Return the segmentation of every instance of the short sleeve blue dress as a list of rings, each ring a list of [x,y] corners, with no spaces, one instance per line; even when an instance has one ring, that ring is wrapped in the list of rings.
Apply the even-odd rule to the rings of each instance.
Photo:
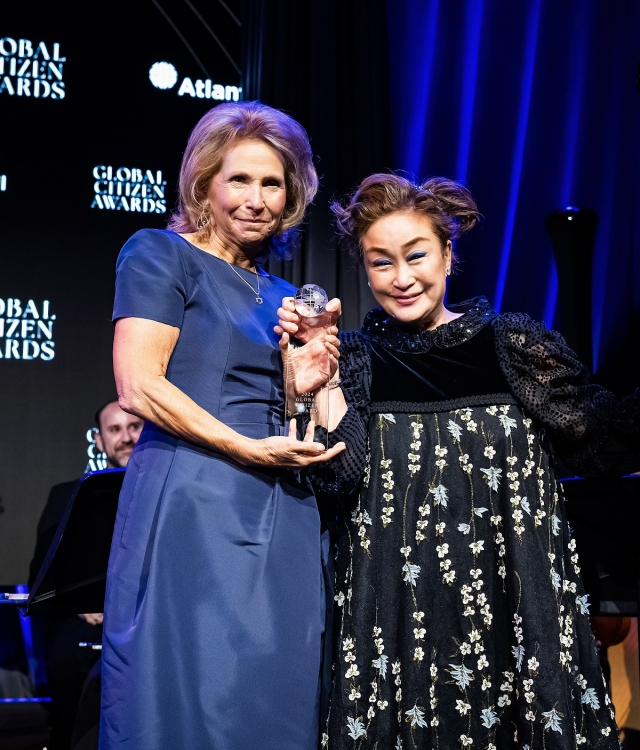
[[[100,750],[305,750],[317,747],[322,642],[325,625],[325,596],[320,517],[310,489],[292,471],[242,467],[224,455],[177,438],[148,422],[130,459],[120,499],[108,573],[103,646],[103,683]],[[294,291],[285,281],[261,272],[259,305],[244,278],[255,288],[257,276],[202,251],[172,231],[141,230],[126,243],[118,259],[114,320],[124,317],[148,318],[181,329],[167,372],[167,379],[212,415],[242,434],[254,439],[283,434],[283,395],[281,362],[274,327],[282,297]]]

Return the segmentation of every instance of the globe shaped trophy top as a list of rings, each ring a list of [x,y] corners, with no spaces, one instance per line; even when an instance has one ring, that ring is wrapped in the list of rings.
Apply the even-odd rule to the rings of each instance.
[[[305,284],[296,291],[294,298],[295,309],[298,314],[304,317],[317,317],[325,310],[328,300],[326,292],[320,286],[313,284]]]

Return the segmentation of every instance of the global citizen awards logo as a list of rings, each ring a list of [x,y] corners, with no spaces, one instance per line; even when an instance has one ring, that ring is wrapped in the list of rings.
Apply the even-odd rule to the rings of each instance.
[[[115,168],[108,166],[99,165],[94,168],[92,174],[95,179],[94,186],[94,197],[91,207],[106,210],[123,210],[129,212],[152,213],[162,214],[166,212],[166,201],[165,194],[166,182],[163,178],[161,170],[155,171],[124,167]]]
[[[65,98],[65,84],[63,78],[63,65],[66,61],[66,57],[61,56],[59,43],[48,44],[43,41],[36,43],[26,39],[16,39],[5,37],[0,40],[0,95],[5,94],[12,96],[61,100]]]
[[[184,77],[177,91],[177,96],[188,96],[192,98],[209,99],[221,101],[239,101],[242,97],[242,89],[236,86],[216,84],[209,79],[197,79],[193,80],[189,77]],[[155,62],[149,70],[149,79],[156,88],[163,90],[169,90],[174,88],[179,80],[178,72],[174,65],[168,62]]]
[[[10,297],[5,299],[0,298],[0,359],[32,360],[39,359],[45,361],[51,361],[55,356],[55,343],[53,339],[53,327],[56,315],[50,313],[50,300],[45,300],[37,305],[32,298],[25,303],[19,299]]]

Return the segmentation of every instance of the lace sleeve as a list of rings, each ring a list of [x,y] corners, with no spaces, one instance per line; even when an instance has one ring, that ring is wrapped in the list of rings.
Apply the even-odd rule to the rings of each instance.
[[[494,323],[497,354],[504,374],[515,396],[532,417],[546,429],[554,450],[562,462],[579,476],[608,475],[619,475],[640,470],[640,389],[632,396],[619,400],[601,386],[589,383],[589,371],[577,358],[562,336],[523,314],[507,313],[498,316]]]
[[[357,332],[340,333],[341,346],[340,367],[341,386],[347,403],[348,409],[336,429],[328,433],[328,446],[332,447],[339,442],[344,442],[348,448],[327,464],[315,464],[309,471],[309,476],[316,491],[330,495],[347,494],[356,489],[364,473],[366,457],[367,433],[370,406],[369,399],[371,376],[371,367],[366,345]],[[323,428],[317,428],[315,435],[317,441],[327,444],[327,431]]]

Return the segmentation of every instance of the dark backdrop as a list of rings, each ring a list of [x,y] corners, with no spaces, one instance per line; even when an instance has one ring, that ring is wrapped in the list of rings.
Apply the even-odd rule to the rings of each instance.
[[[291,264],[271,264],[271,269],[297,284],[311,281],[324,287],[330,296],[339,295],[343,301],[343,329],[359,328],[363,315],[375,305],[359,265],[339,251],[328,206],[331,199],[349,192],[369,173],[394,168],[391,131],[392,114],[390,94],[387,25],[387,5],[385,0],[325,0],[321,2],[297,2],[293,0],[244,0],[243,51],[244,90],[247,98],[256,98],[290,113],[308,129],[322,185],[308,218],[302,250]]]
[[[125,240],[140,227],[165,227],[168,214],[91,209],[94,198],[94,167],[100,165],[162,172],[168,209],[175,204],[177,173],[183,149],[192,126],[217,101],[177,94],[185,76],[239,87],[240,27],[231,14],[239,15],[236,1],[214,2],[172,0],[96,3],[37,0],[27,3],[2,3],[0,34],[5,52],[11,52],[11,40],[45,41],[49,55],[59,43],[65,96],[61,99],[18,96],[16,82],[0,91],[0,175],[6,175],[6,190],[0,192],[0,317],[6,321],[8,298],[50,303],[55,357],[48,361],[6,359],[7,323],[0,333],[0,490],[4,512],[0,516],[0,583],[24,583],[34,544],[36,524],[51,484],[79,477],[87,464],[87,430],[92,426],[95,409],[115,394],[111,363],[113,283],[116,256]],[[152,63],[168,61],[178,70],[178,81],[170,90],[154,88],[148,75]],[[221,49],[207,27],[221,40],[229,56]],[[11,72],[9,55],[5,55],[4,73]]]
[[[309,129],[323,179],[323,189],[312,212],[303,251],[296,261],[280,270],[295,283],[309,276],[342,297],[345,309],[344,328],[355,328],[372,304],[363,276],[337,251],[329,229],[328,197],[350,192],[367,173],[389,169],[401,170],[416,178],[442,174],[465,182],[475,195],[485,220],[468,236],[459,241],[460,272],[451,279],[449,299],[456,302],[482,293],[500,310],[521,310],[552,326],[558,323],[558,282],[551,244],[543,225],[549,212],[570,205],[595,209],[600,219],[595,241],[592,317],[593,361],[588,363],[604,383],[627,391],[640,380],[640,367],[634,354],[640,322],[636,320],[640,306],[639,172],[640,162],[640,97],[635,84],[640,54],[640,5],[634,0],[605,3],[595,0],[526,0],[514,4],[498,0],[356,0],[301,3],[294,0],[245,0],[245,11],[254,23],[244,26],[245,91],[292,113]]]

